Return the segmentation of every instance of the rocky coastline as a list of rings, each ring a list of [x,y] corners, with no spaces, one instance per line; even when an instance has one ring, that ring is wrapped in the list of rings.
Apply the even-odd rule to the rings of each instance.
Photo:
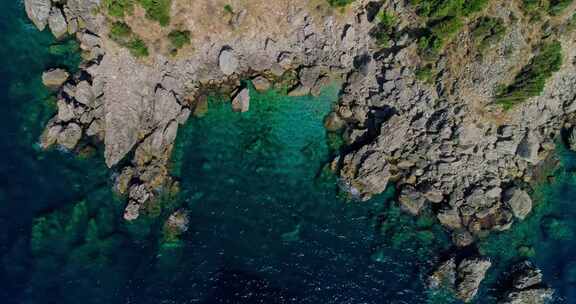
[[[576,34],[567,29],[572,13],[549,18],[546,29],[539,23],[532,23],[516,1],[491,1],[479,14],[500,18],[510,29],[483,54],[477,53],[472,36],[478,19],[471,18],[438,59],[429,64],[421,57],[417,32],[427,25],[407,1],[355,1],[344,9],[325,8],[321,3],[314,7],[305,1],[278,1],[278,6],[287,8],[253,28],[253,11],[240,7],[232,13],[222,32],[206,33],[200,24],[179,24],[192,32],[192,48],[174,56],[166,53],[157,37],[140,36],[156,42],[147,58],[137,58],[110,37],[111,25],[117,18],[106,13],[100,0],[25,0],[26,13],[39,30],[48,28],[58,40],[70,34],[79,41],[84,61],[76,75],[57,69],[44,72],[43,83],[57,94],[58,112],[48,123],[40,141],[44,150],[56,145],[78,152],[92,145],[103,145],[106,163],[115,177],[115,191],[126,198],[125,219],[131,221],[140,217],[150,205],[158,204],[163,196],[178,191],[178,181],[170,176],[171,156],[178,129],[188,121],[206,111],[206,93],[217,89],[231,97],[233,111],[245,112],[250,110],[250,97],[245,81],[249,80],[258,91],[274,86],[285,87],[290,96],[314,95],[333,78],[342,79],[343,85],[333,112],[324,120],[327,131],[342,134],[345,144],[330,166],[341,181],[342,188],[353,201],[365,201],[394,184],[398,189],[398,201],[403,210],[417,217],[425,209],[432,210],[443,227],[450,232],[457,252],[468,250],[492,231],[503,231],[530,215],[533,205],[530,186],[538,167],[554,150],[563,130],[572,130],[570,124],[576,111]],[[507,111],[493,102],[498,85],[509,82],[538,52],[539,42],[552,40],[560,42],[563,59],[561,67],[547,81],[542,93]],[[491,263],[489,258],[475,255],[448,259],[431,275],[430,286],[450,289],[464,302],[472,302]],[[545,303],[554,292],[544,286],[538,270],[527,261],[511,271],[515,275],[513,287],[503,295],[502,303]],[[380,25],[376,17],[381,11],[396,17],[393,28],[396,39],[390,39],[385,47],[374,39],[374,32]],[[150,25],[154,33],[154,21],[137,19],[140,13],[137,8],[134,16],[126,20],[136,33],[138,24]],[[431,65],[437,76],[428,82],[418,75],[424,64]],[[175,1],[173,11],[183,3]]]

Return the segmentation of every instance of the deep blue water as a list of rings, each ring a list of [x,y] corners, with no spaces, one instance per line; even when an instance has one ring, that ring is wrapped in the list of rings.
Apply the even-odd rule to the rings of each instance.
[[[4,17],[0,19],[1,46],[0,51],[0,105],[3,116],[0,125],[0,295],[1,303],[277,303],[450,303],[446,299],[430,297],[424,289],[423,280],[439,254],[449,246],[446,235],[430,217],[415,219],[401,213],[391,200],[393,189],[367,203],[349,202],[338,194],[336,180],[324,168],[333,152],[331,145],[337,140],[326,135],[321,121],[337,96],[337,86],[328,87],[320,97],[289,98],[275,91],[252,93],[251,111],[243,114],[233,113],[222,98],[212,97],[207,115],[192,120],[180,130],[174,156],[173,173],[181,180],[181,191],[157,217],[145,218],[130,224],[121,221],[123,200],[112,195],[110,175],[97,148],[81,158],[61,150],[41,151],[35,145],[45,122],[54,112],[54,102],[41,84],[40,75],[47,68],[64,66],[73,71],[79,59],[73,42],[54,42],[49,33],[40,33],[26,20],[22,6],[18,1],[0,0]],[[482,245],[483,250],[494,257],[497,270],[506,269],[506,264],[519,258],[519,249],[544,269],[546,278],[564,299],[559,303],[575,303],[576,265],[575,210],[572,206],[576,193],[573,155],[565,150],[561,155],[565,166],[559,170],[553,183],[538,190],[542,203],[531,218],[511,231],[491,238]],[[164,241],[162,225],[168,210],[187,209],[190,216],[190,229],[176,241]],[[489,297],[482,303],[492,303]]]

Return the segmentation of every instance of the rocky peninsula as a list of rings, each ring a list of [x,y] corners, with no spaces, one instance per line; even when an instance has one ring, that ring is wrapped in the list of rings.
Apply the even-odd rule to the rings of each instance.
[[[474,250],[475,243],[493,231],[503,231],[530,216],[533,205],[531,194],[540,166],[550,157],[559,141],[576,141],[570,136],[576,105],[576,1],[546,1],[544,8],[526,0],[503,1],[399,0],[375,1],[277,0],[273,1],[105,0],[25,0],[26,13],[40,31],[48,28],[58,40],[71,35],[79,41],[83,59],[80,71],[72,75],[60,68],[44,72],[43,81],[57,96],[57,114],[48,122],[40,144],[46,149],[56,145],[78,153],[91,146],[103,145],[105,161],[115,179],[115,191],[126,198],[124,218],[129,222],[143,216],[151,205],[159,204],[167,193],[178,191],[178,181],[170,175],[171,156],[178,129],[206,111],[207,95],[215,91],[231,97],[231,107],[238,112],[250,111],[248,79],[257,91],[283,86],[291,96],[315,95],[334,78],[343,82],[339,97],[325,121],[326,131],[341,136],[344,143],[329,167],[339,177],[341,188],[353,201],[365,201],[394,185],[398,190],[397,200],[404,211],[416,216],[429,209],[450,234],[456,251],[430,276],[430,288],[447,288],[465,303],[473,300],[491,263],[489,258],[475,253],[462,257],[461,252]],[[527,262],[513,268],[512,288],[502,294],[502,303],[545,303],[554,292],[544,285],[538,268]]]

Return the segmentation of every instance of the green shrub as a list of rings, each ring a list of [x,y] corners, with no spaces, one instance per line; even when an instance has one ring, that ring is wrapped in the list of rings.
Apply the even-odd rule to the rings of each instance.
[[[139,58],[140,57],[145,57],[149,55],[148,49],[144,41],[139,38],[133,38],[126,46],[130,51],[132,55]]]
[[[134,0],[104,0],[102,4],[110,16],[112,16],[122,18],[127,14],[131,14],[133,12],[134,4]]]
[[[435,74],[434,68],[430,65],[426,65],[426,66],[418,68],[415,72],[415,75],[417,79],[421,81],[429,84],[433,83],[436,75]]]
[[[483,17],[478,20],[476,25],[472,31],[472,38],[476,46],[479,50],[481,52],[485,50],[502,39],[506,31],[503,20],[499,18]]]
[[[378,23],[375,29],[371,35],[376,41],[379,46],[384,48],[389,47],[389,42],[394,38],[395,34],[395,30],[398,20],[396,16],[384,10],[377,15],[377,19]]]
[[[554,41],[542,45],[538,54],[532,58],[530,62],[526,65],[516,77],[513,83],[496,96],[497,103],[503,105],[505,109],[510,109],[515,105],[523,102],[529,98],[540,95],[544,89],[547,79],[551,77],[553,73],[559,70],[562,64],[562,50],[560,42]]]
[[[186,45],[190,44],[190,35],[191,35],[190,31],[184,31],[174,30],[169,33],[168,37],[170,41],[173,48],[178,49],[179,49]]]
[[[167,26],[170,22],[170,18],[171,0],[137,0],[140,4],[146,11],[146,17],[150,19],[158,22],[162,26]]]
[[[489,2],[489,0],[411,0],[411,4],[415,6],[419,15],[433,19],[442,19],[449,16],[457,17],[469,15],[483,9]]]
[[[234,13],[232,6],[230,4],[226,4],[224,7],[224,11],[227,13],[231,14],[235,14]]]
[[[557,15],[561,14],[564,10],[572,4],[573,0],[550,0],[549,9],[549,13],[552,15]]]
[[[117,21],[113,23],[110,28],[109,37],[116,42],[120,44],[122,44],[126,42],[130,39],[133,34],[133,33],[131,29],[126,23]]]
[[[114,41],[120,45],[129,49],[131,54],[136,57],[145,57],[149,55],[148,50],[143,40],[140,39],[131,29],[126,23],[122,22],[114,22],[111,26],[109,34],[109,37]]]
[[[348,5],[355,1],[356,0],[327,0],[330,5],[330,6],[335,7],[343,7]]]

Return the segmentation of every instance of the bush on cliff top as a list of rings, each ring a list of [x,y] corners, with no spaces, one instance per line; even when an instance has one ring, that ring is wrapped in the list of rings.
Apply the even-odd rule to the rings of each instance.
[[[497,103],[503,105],[505,109],[510,109],[515,105],[526,101],[528,98],[540,95],[544,89],[546,82],[555,72],[559,70],[562,64],[562,48],[560,42],[554,41],[543,44],[540,49],[538,54],[532,58],[530,62],[526,65],[516,77],[513,83],[505,88],[496,98]]]
[[[418,14],[423,17],[427,18],[427,25],[419,41],[419,46],[421,54],[428,59],[433,60],[441,53],[444,47],[460,30],[463,26],[465,17],[481,10],[488,4],[489,0],[473,0],[469,1],[459,0],[411,0],[411,4],[415,7]]]
[[[134,6],[134,0],[104,0],[102,3],[103,7],[105,8],[109,15],[114,17],[123,18],[126,14],[130,14],[133,10]]]
[[[170,22],[170,12],[171,8],[172,0],[137,0],[140,4],[146,11],[146,17],[152,20],[159,22],[161,26],[167,26]]]
[[[348,5],[355,1],[356,0],[327,0],[327,2],[331,5],[329,6],[336,7],[343,7]]]
[[[128,48],[131,54],[136,57],[145,57],[149,55],[148,49],[144,41],[138,37],[126,23],[122,22],[115,22],[110,26],[109,37],[115,42],[124,47]]]

